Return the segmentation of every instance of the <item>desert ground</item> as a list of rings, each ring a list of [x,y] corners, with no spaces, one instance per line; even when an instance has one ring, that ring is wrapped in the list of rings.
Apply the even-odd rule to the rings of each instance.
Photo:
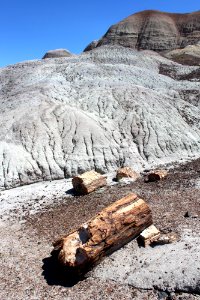
[[[70,179],[47,182],[42,182],[13,189],[2,191],[0,195],[0,203],[1,221],[0,225],[1,245],[0,255],[1,259],[1,289],[0,296],[1,300],[12,299],[57,299],[165,299],[200,299],[200,170],[200,159],[179,165],[173,166],[168,165],[169,173],[167,177],[161,181],[155,182],[144,182],[143,176],[134,182],[125,182],[117,183],[111,180],[112,176],[109,176],[109,185],[85,196],[74,196]],[[131,192],[135,192],[147,201],[152,210],[154,223],[160,231],[165,233],[174,232],[178,235],[178,240],[171,244],[144,248],[139,246],[135,239],[119,250],[104,259],[81,278],[74,278],[58,265],[57,261],[51,255],[53,241],[86,221],[106,206]],[[184,216],[188,212],[188,217]]]

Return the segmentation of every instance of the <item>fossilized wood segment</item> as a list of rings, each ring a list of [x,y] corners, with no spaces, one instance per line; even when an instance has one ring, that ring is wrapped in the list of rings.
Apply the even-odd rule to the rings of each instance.
[[[152,216],[150,208],[144,200],[139,198],[136,194],[131,193],[127,196],[115,202],[103,210],[89,221],[81,226],[78,230],[73,232],[67,236],[60,239],[54,243],[54,250],[59,251],[58,258],[61,263],[67,267],[71,267],[77,269],[84,269],[96,262],[107,253],[111,251],[111,252],[119,248],[132,239],[136,237],[146,228],[152,224]]]
[[[117,170],[116,178],[117,180],[118,181],[124,178],[130,178],[134,180],[136,180],[139,176],[139,174],[131,169],[130,167],[123,167],[125,168],[121,168]]]
[[[86,194],[90,193],[95,190],[106,185],[107,184],[106,179],[106,177],[92,170],[84,173],[81,175],[73,177],[72,182],[74,189],[77,194]]]
[[[145,247],[151,244],[159,239],[160,235],[160,231],[153,225],[151,225],[142,232],[141,233],[138,239],[141,244]]]
[[[148,173],[147,180],[147,181],[151,182],[156,181],[158,181],[166,177],[168,173],[167,172],[166,170],[157,170],[155,171],[154,171],[149,174]]]

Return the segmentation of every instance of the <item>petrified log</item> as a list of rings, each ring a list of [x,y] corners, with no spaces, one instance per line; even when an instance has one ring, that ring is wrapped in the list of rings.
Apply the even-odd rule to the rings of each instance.
[[[86,223],[81,226],[78,230],[73,232],[67,236],[60,239],[54,243],[54,250],[58,252],[58,258],[61,263],[67,267],[79,270],[85,270],[93,264],[97,262],[100,258],[113,251],[119,248],[137,236],[146,228],[152,224],[152,216],[151,211],[147,203],[136,195],[132,193],[127,196],[115,202],[103,210]]]
[[[168,172],[165,170],[157,170],[150,172],[147,176],[146,182],[147,181],[151,182],[155,181],[158,181],[162,179],[167,176]]]
[[[81,175],[74,177],[73,177],[72,181],[73,187],[74,189],[77,194],[82,194],[82,195],[90,193],[95,190],[106,185],[107,184],[106,179],[106,177],[100,174],[93,170],[84,173]]]
[[[139,176],[139,174],[134,171],[129,167],[123,167],[125,168],[121,168],[117,170],[116,178],[118,182],[119,181],[124,178],[130,178],[134,180],[136,180]]]

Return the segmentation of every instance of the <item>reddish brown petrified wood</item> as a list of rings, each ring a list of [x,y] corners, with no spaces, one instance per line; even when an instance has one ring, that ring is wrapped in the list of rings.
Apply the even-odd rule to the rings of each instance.
[[[81,175],[80,175],[73,177],[72,181],[73,187],[76,193],[84,195],[84,194],[88,194],[97,189],[106,185],[107,184],[106,179],[106,177],[100,174],[93,170],[84,173]]]
[[[122,179],[127,178],[132,178],[130,179],[135,180],[139,178],[140,176],[140,175],[129,167],[123,167],[125,168],[121,168],[117,170],[116,178],[118,182],[119,181]]]
[[[168,173],[167,172],[166,170],[155,170],[148,174],[146,182],[147,181],[152,182],[161,180],[166,177]]]
[[[146,228],[152,224],[152,216],[151,211],[147,203],[136,195],[132,193],[127,196],[115,202],[103,210],[93,218],[81,226],[78,230],[73,232],[67,236],[60,239],[54,243],[54,250],[58,251],[58,259],[64,266],[80,269],[84,269],[96,262],[103,256],[110,251],[112,251],[119,248],[132,239],[136,237]]]

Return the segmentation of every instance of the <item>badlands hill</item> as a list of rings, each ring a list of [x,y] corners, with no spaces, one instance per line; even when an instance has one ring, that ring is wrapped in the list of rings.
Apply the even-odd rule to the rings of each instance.
[[[105,35],[98,41],[93,42],[84,50],[86,51],[104,45],[120,45],[126,47],[137,49],[147,49],[160,52],[163,51],[167,51],[179,48],[183,48],[189,45],[196,44],[200,39],[200,11],[192,13],[184,14],[167,13],[159,11],[147,10],[149,11],[143,11],[132,15],[109,28]]]
[[[61,179],[93,168],[103,173],[113,171],[120,166],[129,165],[138,170],[153,166],[186,158],[199,156],[200,146],[200,107],[199,96],[200,92],[199,67],[191,66],[184,66],[167,59],[152,51],[139,51],[119,46],[109,46],[100,47],[77,56],[54,58],[20,63],[0,69],[0,167],[0,188],[3,189],[43,180]]]

